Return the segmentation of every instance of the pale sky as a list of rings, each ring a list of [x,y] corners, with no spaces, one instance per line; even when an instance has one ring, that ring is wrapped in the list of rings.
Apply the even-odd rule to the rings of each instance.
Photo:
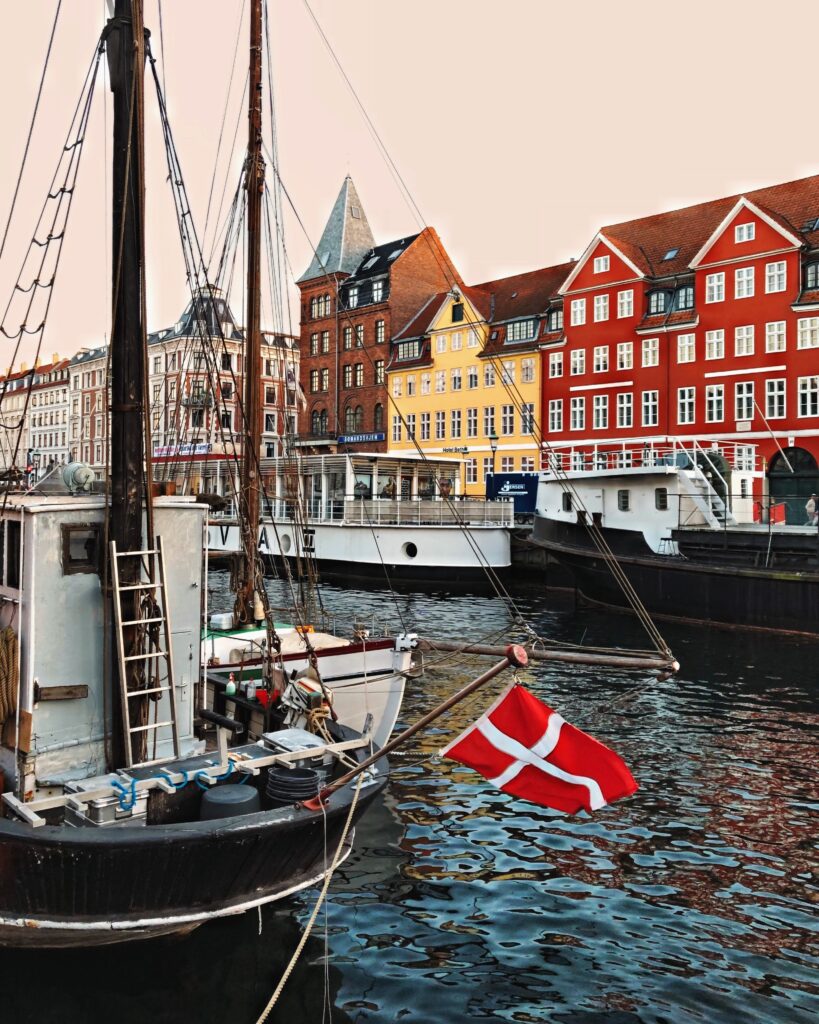
[[[811,128],[816,84],[809,44],[819,29],[819,7],[808,0],[785,0],[774,6],[759,0],[689,0],[685,5],[632,0],[562,3],[542,0],[309,0],[427,223],[434,226],[469,284],[567,260],[582,253],[598,226],[819,172]],[[347,172],[353,176],[377,241],[386,242],[419,229],[310,19],[304,0],[270,0],[282,178],[314,243]],[[202,230],[241,11],[247,0],[162,0],[168,105],[196,221]],[[109,96],[99,89],[43,351],[65,355],[103,340],[109,312],[103,95]],[[104,0],[63,0],[27,173],[0,268],[0,299],[4,305],[21,262],[103,22]],[[2,0],[3,30],[0,36],[0,139],[0,238],[5,225],[57,0]],[[148,119],[149,325],[152,330],[174,322],[187,299],[156,116]],[[245,14],[225,132],[228,146],[238,125],[238,148],[244,145],[247,123],[239,102],[247,65],[247,18]],[[309,264],[310,246],[292,215],[286,229],[289,252],[297,277]],[[158,0],[145,0],[145,17],[160,59]],[[214,189],[217,205],[226,175],[223,160]]]

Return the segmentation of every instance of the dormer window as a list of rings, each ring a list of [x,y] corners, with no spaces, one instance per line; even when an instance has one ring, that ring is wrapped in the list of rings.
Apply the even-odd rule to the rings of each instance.
[[[608,272],[610,268],[610,259],[609,255],[605,255],[594,258],[594,272],[595,274]]]
[[[648,309],[649,315],[663,314],[666,310],[668,305],[668,292],[662,290],[649,292],[648,299],[649,305]]]
[[[678,255],[679,251],[678,247],[668,249],[663,257],[663,261],[667,261],[673,259]]]
[[[689,310],[694,308],[694,290],[693,286],[689,285],[678,288],[676,296],[675,306],[677,310]]]
[[[454,323],[463,321],[464,317],[464,306],[462,302],[455,302],[452,306],[452,322]]]
[[[372,301],[376,303],[383,301],[384,287],[384,280],[377,280],[372,283]]]
[[[509,343],[534,339],[536,331],[536,322],[533,318],[528,320],[519,320],[508,324],[506,334],[506,343]]]
[[[819,262],[808,263],[805,269],[805,289],[812,290],[819,289]]]
[[[563,310],[561,309],[550,311],[548,318],[548,328],[550,332],[555,332],[563,329]]]
[[[735,242],[739,243],[751,241],[755,238],[755,222],[748,222],[750,223],[739,224],[735,226]]]
[[[347,304],[349,308],[354,308],[358,306],[359,296],[359,290],[358,286],[351,286],[348,291],[348,302]]]

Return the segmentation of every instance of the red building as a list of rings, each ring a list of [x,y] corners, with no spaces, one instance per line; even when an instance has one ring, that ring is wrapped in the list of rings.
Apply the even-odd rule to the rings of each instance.
[[[809,178],[604,228],[597,234],[562,285],[564,333],[542,344],[543,437],[567,466],[624,464],[670,439],[698,439],[725,446],[733,458],[766,470],[772,496],[802,496],[819,486],[819,175]]]
[[[390,338],[411,320],[430,295],[461,281],[433,228],[426,228],[415,235],[377,246],[352,181],[348,176],[342,187],[310,266],[298,283],[301,291],[300,380],[307,401],[300,415],[299,443],[320,451],[335,450],[340,444],[374,452],[385,451],[388,402],[385,380]]]

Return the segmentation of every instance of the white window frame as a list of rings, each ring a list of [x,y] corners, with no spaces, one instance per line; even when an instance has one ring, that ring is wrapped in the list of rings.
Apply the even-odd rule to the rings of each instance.
[[[725,272],[717,272],[706,275],[705,303],[709,304],[725,301]]]
[[[608,272],[610,268],[610,255],[603,255],[594,258],[593,269],[595,274]]]
[[[642,339],[642,367],[659,366],[659,338],[646,338]]]
[[[597,430],[608,430],[608,400],[609,396],[606,394],[598,394],[593,396],[593,408],[592,429]]]
[[[585,431],[585,396],[572,396],[570,402],[570,431]]]
[[[786,351],[786,320],[765,323],[766,329],[765,349],[766,353],[778,352],[782,352]]]
[[[724,422],[724,384],[716,384],[706,385],[705,394],[705,419],[706,423]]]
[[[510,436],[515,434],[515,414],[514,405],[510,404],[503,404],[501,407],[501,436]]]
[[[549,414],[549,433],[559,433],[563,431],[563,399],[550,399],[548,408]]]
[[[785,292],[787,284],[787,262],[783,260],[766,264],[766,272],[765,291],[767,294]]]
[[[617,344],[617,370],[629,370],[633,369],[633,342],[622,342]]]
[[[579,376],[585,374],[585,363],[586,349],[576,349],[571,351],[570,356],[570,376]]]
[[[677,389],[677,425],[691,425],[696,423],[696,388],[691,386],[681,387]]]
[[[723,328],[718,330],[707,331],[705,337],[705,360],[712,360],[724,358],[725,352],[724,337],[725,333]]]
[[[608,294],[594,295],[594,322],[603,322],[609,320],[609,298]]]
[[[686,333],[678,336],[677,341],[677,363],[694,363],[696,358],[695,333]]]
[[[807,317],[801,318],[797,321],[798,332],[797,343],[797,349],[819,348],[819,317]]]
[[[628,318],[633,316],[634,301],[634,293],[633,289],[626,289],[618,292],[618,308],[617,315],[618,319]]]
[[[819,374],[815,375],[803,376],[798,378],[798,418],[814,418],[819,417]]]
[[[631,429],[633,426],[633,392],[617,393],[616,399],[617,403],[617,429]]]
[[[609,366],[609,345],[595,347],[593,353],[593,373],[607,373]]]
[[[786,378],[768,378],[765,382],[766,419],[771,420],[786,419],[786,398],[787,382]]]
[[[753,381],[736,382],[734,390],[735,420],[739,422],[751,421],[754,417],[755,409],[755,389]]]
[[[535,380],[536,369],[535,364],[535,359],[531,357],[521,359],[521,383],[533,383]]]
[[[447,334],[438,334],[436,337],[436,353],[439,354],[446,353],[447,349]]]
[[[659,390],[647,390],[642,392],[641,407],[641,421],[643,427],[648,427],[657,426],[659,422]]]
[[[736,300],[754,297],[755,291],[755,268],[751,266],[747,267],[736,268],[734,274],[735,281],[734,296]]]
[[[755,330],[754,325],[744,325],[735,327],[735,337],[734,356],[739,357],[753,355],[755,350]]]
[[[553,352],[549,354],[549,379],[559,378],[563,376],[563,352]]]
[[[570,312],[570,326],[580,326],[586,323],[586,298],[571,299]]]
[[[745,223],[735,225],[735,243],[741,243],[754,240],[755,236],[755,222],[747,222]]]

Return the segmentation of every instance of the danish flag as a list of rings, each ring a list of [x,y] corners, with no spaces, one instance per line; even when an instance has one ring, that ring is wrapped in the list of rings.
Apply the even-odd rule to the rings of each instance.
[[[627,767],[617,754],[587,734],[566,722],[561,716],[536,698],[520,684],[512,683],[479,720],[441,751],[442,755],[460,762],[484,775],[494,786],[516,797],[571,814],[583,808],[588,811],[597,810],[610,802],[634,793],[638,787]]]

